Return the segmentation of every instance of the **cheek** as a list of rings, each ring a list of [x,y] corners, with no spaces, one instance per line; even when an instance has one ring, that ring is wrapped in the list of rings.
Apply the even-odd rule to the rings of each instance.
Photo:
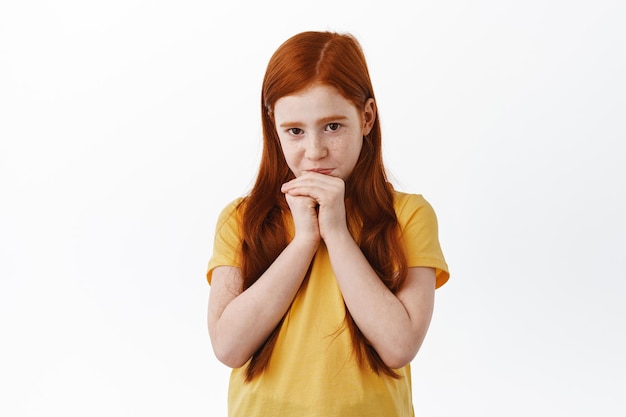
[[[297,161],[299,157],[298,156],[298,151],[297,147],[292,144],[285,144],[281,142],[281,149],[284,157],[288,164],[289,165]]]
[[[360,155],[363,144],[363,140],[360,136],[358,137],[353,137],[348,140],[344,141],[342,145],[336,150],[346,157],[350,157],[354,158]]]

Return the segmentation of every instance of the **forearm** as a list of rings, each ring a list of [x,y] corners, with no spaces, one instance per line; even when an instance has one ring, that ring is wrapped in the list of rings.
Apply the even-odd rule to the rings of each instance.
[[[224,309],[211,330],[211,338],[216,356],[223,362],[232,367],[240,367],[245,363],[267,338],[287,311],[297,292],[304,278],[317,247],[317,244],[295,240],[290,243],[265,272],[253,285],[232,299]]]
[[[403,294],[394,294],[387,288],[374,271],[358,246],[351,236],[345,234],[326,241],[333,269],[346,304],[356,324],[386,364],[392,368],[399,368],[407,364],[413,359],[420,347],[429,325],[432,313],[432,301],[429,297],[428,286],[423,291],[411,282],[412,287]],[[402,296],[411,291],[407,298]],[[434,279],[431,291],[434,292]]]

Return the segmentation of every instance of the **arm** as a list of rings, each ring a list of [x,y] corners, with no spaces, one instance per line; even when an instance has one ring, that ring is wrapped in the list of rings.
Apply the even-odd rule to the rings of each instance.
[[[318,217],[320,234],[328,249],[332,266],[347,307],[360,330],[376,350],[383,361],[390,367],[395,369],[405,366],[414,358],[421,345],[430,323],[434,304],[435,272],[434,268],[409,268],[408,275],[402,288],[395,295],[388,289],[376,274],[347,229],[344,201],[344,184],[341,179],[314,173],[311,173],[293,180],[283,186],[283,192],[293,195],[304,195],[313,197],[319,205],[319,213]]]
[[[373,270],[352,237],[350,235],[326,240],[333,269],[347,306],[358,327],[375,349],[383,361],[390,367],[396,369],[407,365],[416,355],[424,339],[431,320],[434,303],[435,281],[435,270],[431,268],[416,267],[409,268],[407,277],[402,287],[395,295],[386,287]]]
[[[227,266],[216,267],[213,271],[208,310],[208,329],[214,352],[219,360],[230,367],[242,367],[267,338],[287,311],[301,284],[319,244],[319,233],[316,225],[307,220],[315,211],[315,202],[305,197],[287,197],[296,228],[296,236],[257,281],[242,293],[243,278],[239,268]]]

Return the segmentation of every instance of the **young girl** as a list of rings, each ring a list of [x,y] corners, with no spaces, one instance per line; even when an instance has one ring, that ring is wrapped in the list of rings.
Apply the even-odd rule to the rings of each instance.
[[[217,224],[213,255],[209,262],[207,278],[211,286],[208,313],[209,334],[216,357],[233,369],[230,380],[228,404],[229,416],[346,417],[413,416],[410,363],[419,350],[431,320],[435,289],[447,281],[449,274],[438,240],[437,221],[432,207],[419,195],[396,192],[386,178],[381,151],[381,134],[376,103],[364,55],[353,36],[326,32],[303,32],[291,38],[278,48],[269,62],[262,87],[263,153],[255,185],[246,197],[235,200],[222,211]]]

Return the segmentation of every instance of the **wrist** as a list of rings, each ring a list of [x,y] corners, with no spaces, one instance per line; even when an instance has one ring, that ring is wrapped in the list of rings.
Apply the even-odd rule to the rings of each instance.
[[[321,240],[319,235],[296,234],[289,244],[289,245],[294,247],[298,250],[304,253],[310,252],[314,253],[317,249]]]
[[[325,233],[323,237],[322,237],[327,247],[342,245],[349,244],[354,244],[356,243],[353,237],[347,228],[337,230],[330,233]]]

